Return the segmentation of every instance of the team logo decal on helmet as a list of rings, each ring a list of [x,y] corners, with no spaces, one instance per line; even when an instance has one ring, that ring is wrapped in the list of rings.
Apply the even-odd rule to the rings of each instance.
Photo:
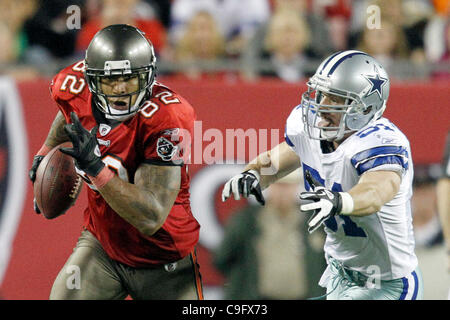
[[[387,83],[388,79],[386,78],[380,77],[378,70],[375,65],[374,67],[375,71],[375,75],[365,75],[364,77],[368,80],[371,85],[371,87],[369,91],[366,95],[367,96],[371,95],[372,93],[376,92],[380,98],[381,99],[383,95],[383,86]]]

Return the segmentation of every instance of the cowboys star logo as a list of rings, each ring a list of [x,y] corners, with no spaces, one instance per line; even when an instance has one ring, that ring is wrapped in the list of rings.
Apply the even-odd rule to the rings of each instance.
[[[375,73],[375,75],[364,75],[368,82],[370,83],[371,87],[366,95],[367,96],[371,95],[372,93],[376,92],[380,98],[381,99],[382,99],[383,93],[383,86],[387,83],[388,79],[386,78],[380,77],[379,73],[376,67],[374,67]]]

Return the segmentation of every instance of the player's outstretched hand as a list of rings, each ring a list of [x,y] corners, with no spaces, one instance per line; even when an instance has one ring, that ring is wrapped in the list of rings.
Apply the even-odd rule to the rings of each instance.
[[[331,191],[326,189],[322,187],[320,187],[315,189],[317,191],[309,192],[302,192],[300,195],[300,208],[302,212],[308,212],[313,211],[312,215],[308,222],[308,231],[311,233],[317,229],[325,220],[337,214],[339,214],[342,208],[342,202],[340,193]]]
[[[342,201],[341,196],[338,192],[334,192],[326,189],[320,182],[313,178],[309,171],[305,171],[305,178],[311,187],[313,191],[309,192],[302,192],[300,195],[300,210],[305,213],[307,212],[312,214],[308,222],[308,231],[311,233],[315,231],[324,221],[330,217],[340,213],[342,206]]]
[[[222,192],[222,202],[226,201],[232,194],[235,200],[240,200],[241,195],[247,199],[250,195],[254,195],[256,199],[261,205],[265,205],[265,200],[263,196],[260,184],[259,178],[259,174],[254,170],[250,170],[241,173],[233,177],[226,183]]]
[[[70,115],[72,123],[64,126],[65,131],[73,144],[73,148],[59,148],[60,151],[71,156],[75,159],[75,165],[91,177],[96,177],[105,166],[100,157],[96,135],[98,127],[94,127],[90,132],[83,127],[77,115],[72,111]]]

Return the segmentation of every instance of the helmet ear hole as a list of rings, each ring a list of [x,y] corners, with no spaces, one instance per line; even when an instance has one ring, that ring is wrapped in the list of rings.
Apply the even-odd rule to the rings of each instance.
[[[363,114],[366,115],[370,113],[371,113],[373,106],[371,105],[369,106],[364,110]]]

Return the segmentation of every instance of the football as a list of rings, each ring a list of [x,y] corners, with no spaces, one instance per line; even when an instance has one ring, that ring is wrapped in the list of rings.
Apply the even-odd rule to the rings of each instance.
[[[72,142],[65,142],[52,149],[44,158],[41,162],[36,173],[36,179],[34,183],[34,193],[37,204],[42,214],[48,219],[53,219],[65,213],[75,202],[82,188],[83,180],[76,172],[73,160],[73,158],[59,151],[59,147],[72,147]]]

